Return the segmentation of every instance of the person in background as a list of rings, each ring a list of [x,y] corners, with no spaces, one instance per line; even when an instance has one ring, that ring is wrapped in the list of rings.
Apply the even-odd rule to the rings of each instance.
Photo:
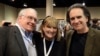
[[[2,26],[12,26],[11,23],[12,22],[4,22]]]
[[[98,21],[98,26],[100,29],[100,18]]]
[[[35,9],[31,8],[26,8],[22,9],[19,13],[17,18],[16,25],[12,27],[7,28],[9,27],[3,28],[5,27],[1,28],[0,29],[0,56],[37,56],[37,53],[34,40],[35,37],[39,37],[39,33],[35,31],[35,29],[37,21],[37,11]]]
[[[67,32],[71,31],[72,30],[74,29],[69,25],[71,24],[67,23],[64,28],[64,38],[66,36]]]
[[[96,19],[96,18],[92,20],[93,24],[92,27],[96,29],[100,30],[99,23],[99,19]]]
[[[72,4],[74,5],[70,6],[67,12],[67,22],[69,22],[73,28],[73,30],[68,32],[68,34],[67,32],[65,39],[66,37],[66,42],[67,48],[66,46],[67,50],[66,48],[67,55],[65,56],[100,56],[100,31],[92,28],[88,26],[90,26],[90,24],[91,16],[89,11],[86,6],[82,5],[83,4],[75,3],[77,4]]]
[[[38,38],[36,42],[36,44],[38,56],[65,56],[66,54],[65,55],[66,51],[66,48],[65,39],[61,37],[61,35],[59,31],[58,22],[59,21],[55,18],[50,16],[48,16],[44,19],[43,20],[41,26],[40,25],[41,38]]]

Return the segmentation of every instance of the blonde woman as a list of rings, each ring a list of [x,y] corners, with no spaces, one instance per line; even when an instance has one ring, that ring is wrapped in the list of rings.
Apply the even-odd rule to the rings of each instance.
[[[66,48],[65,44],[66,46],[65,41],[61,36],[61,35],[59,31],[58,24],[58,20],[53,17],[49,16],[50,17],[46,17],[43,21],[40,27],[41,34],[41,38],[38,38],[36,42],[38,56],[65,56],[65,46]]]

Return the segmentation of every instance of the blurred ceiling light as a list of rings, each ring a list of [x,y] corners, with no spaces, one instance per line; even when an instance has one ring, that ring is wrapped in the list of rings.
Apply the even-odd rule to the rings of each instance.
[[[14,2],[16,0],[10,0]]]
[[[55,2],[54,4],[53,2],[53,6],[56,6]]]
[[[22,5],[25,7],[27,7],[27,4],[25,3]]]
[[[85,6],[85,2],[84,2],[81,4]]]

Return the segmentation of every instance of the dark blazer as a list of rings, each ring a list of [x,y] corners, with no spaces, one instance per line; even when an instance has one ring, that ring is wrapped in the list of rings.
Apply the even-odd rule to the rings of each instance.
[[[65,56],[66,54],[65,55],[66,51],[66,44],[64,43],[66,43],[64,38],[63,39],[62,37],[60,41],[56,41],[55,39],[53,47],[49,55],[50,56]],[[36,45],[38,56],[44,56],[44,52],[43,41],[43,37],[39,38],[40,37],[35,38],[38,40],[34,42],[36,42]]]
[[[15,27],[9,27],[5,29],[6,28],[0,29],[0,40],[1,38],[0,47],[0,56],[28,56],[28,55],[24,42],[22,38],[22,36],[18,28],[19,27],[13,26]],[[40,36],[38,34],[38,32],[34,32],[33,35],[34,33],[33,38]],[[34,44],[35,44],[34,41],[34,39],[32,39]],[[2,32],[4,33],[1,33]]]
[[[98,30],[96,30],[92,28],[90,28],[87,36],[86,44],[85,45],[84,56],[100,56],[100,31]],[[70,32],[66,34],[66,38],[67,46],[67,56],[69,55],[69,50],[71,42],[72,34],[73,36],[74,31],[70,31]]]

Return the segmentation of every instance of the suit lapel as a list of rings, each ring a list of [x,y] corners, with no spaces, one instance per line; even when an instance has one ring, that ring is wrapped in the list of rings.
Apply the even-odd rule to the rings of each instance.
[[[32,41],[33,45],[37,43],[35,43],[36,34],[37,33],[33,32]]]
[[[66,37],[68,37],[66,41],[67,41],[67,56],[69,56],[69,51],[71,42],[72,36],[74,32],[75,31],[71,31],[69,35]]]
[[[88,33],[86,43],[84,52],[84,56],[90,56],[93,46],[93,45],[95,38],[95,34],[91,29],[91,27]]]
[[[22,38],[22,36],[18,28],[16,27],[14,29],[15,31],[15,35],[19,45],[22,51],[23,55],[24,56],[28,56],[28,55],[24,42]]]

